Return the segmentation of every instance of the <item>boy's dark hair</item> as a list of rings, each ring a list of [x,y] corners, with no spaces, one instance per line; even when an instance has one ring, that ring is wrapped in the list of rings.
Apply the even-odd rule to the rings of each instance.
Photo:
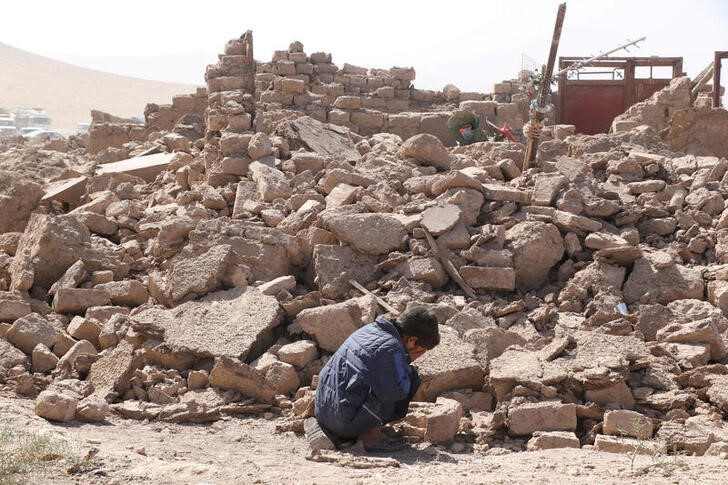
[[[440,338],[437,318],[433,312],[424,306],[415,306],[409,308],[396,319],[395,325],[402,337],[416,337],[418,345],[427,349],[431,349],[440,343]]]

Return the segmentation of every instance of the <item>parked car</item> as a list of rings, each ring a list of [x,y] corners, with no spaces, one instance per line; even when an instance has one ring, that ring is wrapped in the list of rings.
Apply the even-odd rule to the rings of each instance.
[[[60,133],[56,131],[40,129],[35,130],[23,135],[26,139],[35,140],[50,139],[48,140],[65,139],[65,136]]]
[[[0,139],[3,139],[15,137],[19,135],[18,131],[17,130],[14,126],[0,126]]]
[[[30,133],[37,131],[45,131],[45,129],[40,127],[33,126],[31,127],[23,127],[18,129],[19,134],[24,137],[25,137]]]
[[[76,134],[79,135],[83,134],[88,132],[90,128],[90,123],[88,122],[81,122],[83,123],[78,123],[76,130]]]

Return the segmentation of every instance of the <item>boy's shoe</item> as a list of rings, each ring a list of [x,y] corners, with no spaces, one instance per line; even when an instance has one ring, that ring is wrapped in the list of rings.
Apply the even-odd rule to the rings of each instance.
[[[304,429],[305,435],[310,447],[315,450],[335,450],[336,447],[332,440],[327,436],[315,417],[309,417],[304,422]]]

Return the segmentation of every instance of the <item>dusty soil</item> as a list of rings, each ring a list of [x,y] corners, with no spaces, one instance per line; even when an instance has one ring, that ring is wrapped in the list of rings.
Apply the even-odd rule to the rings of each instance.
[[[343,483],[514,483],[685,484],[719,484],[728,481],[727,463],[715,457],[662,457],[638,456],[631,467],[630,456],[577,449],[565,449],[486,456],[467,447],[458,454],[448,448],[423,445],[387,456],[366,454],[357,450],[327,454],[318,458],[329,462],[311,462],[308,447],[303,437],[290,433],[276,434],[275,427],[280,418],[233,418],[206,425],[183,425],[127,420],[114,417],[105,425],[77,423],[53,424],[33,415],[33,400],[17,398],[3,392],[0,396],[0,424],[28,432],[45,430],[67,439],[82,455],[97,447],[92,473],[71,476],[59,468],[28,479],[34,483],[146,483],[169,484],[286,483]]]

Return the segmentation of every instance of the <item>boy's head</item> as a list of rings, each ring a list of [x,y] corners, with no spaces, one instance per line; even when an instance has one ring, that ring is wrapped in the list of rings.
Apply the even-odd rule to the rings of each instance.
[[[437,318],[432,311],[422,306],[415,306],[409,308],[396,319],[396,324],[403,341],[412,361],[420,356],[427,350],[434,348],[440,341]]]

